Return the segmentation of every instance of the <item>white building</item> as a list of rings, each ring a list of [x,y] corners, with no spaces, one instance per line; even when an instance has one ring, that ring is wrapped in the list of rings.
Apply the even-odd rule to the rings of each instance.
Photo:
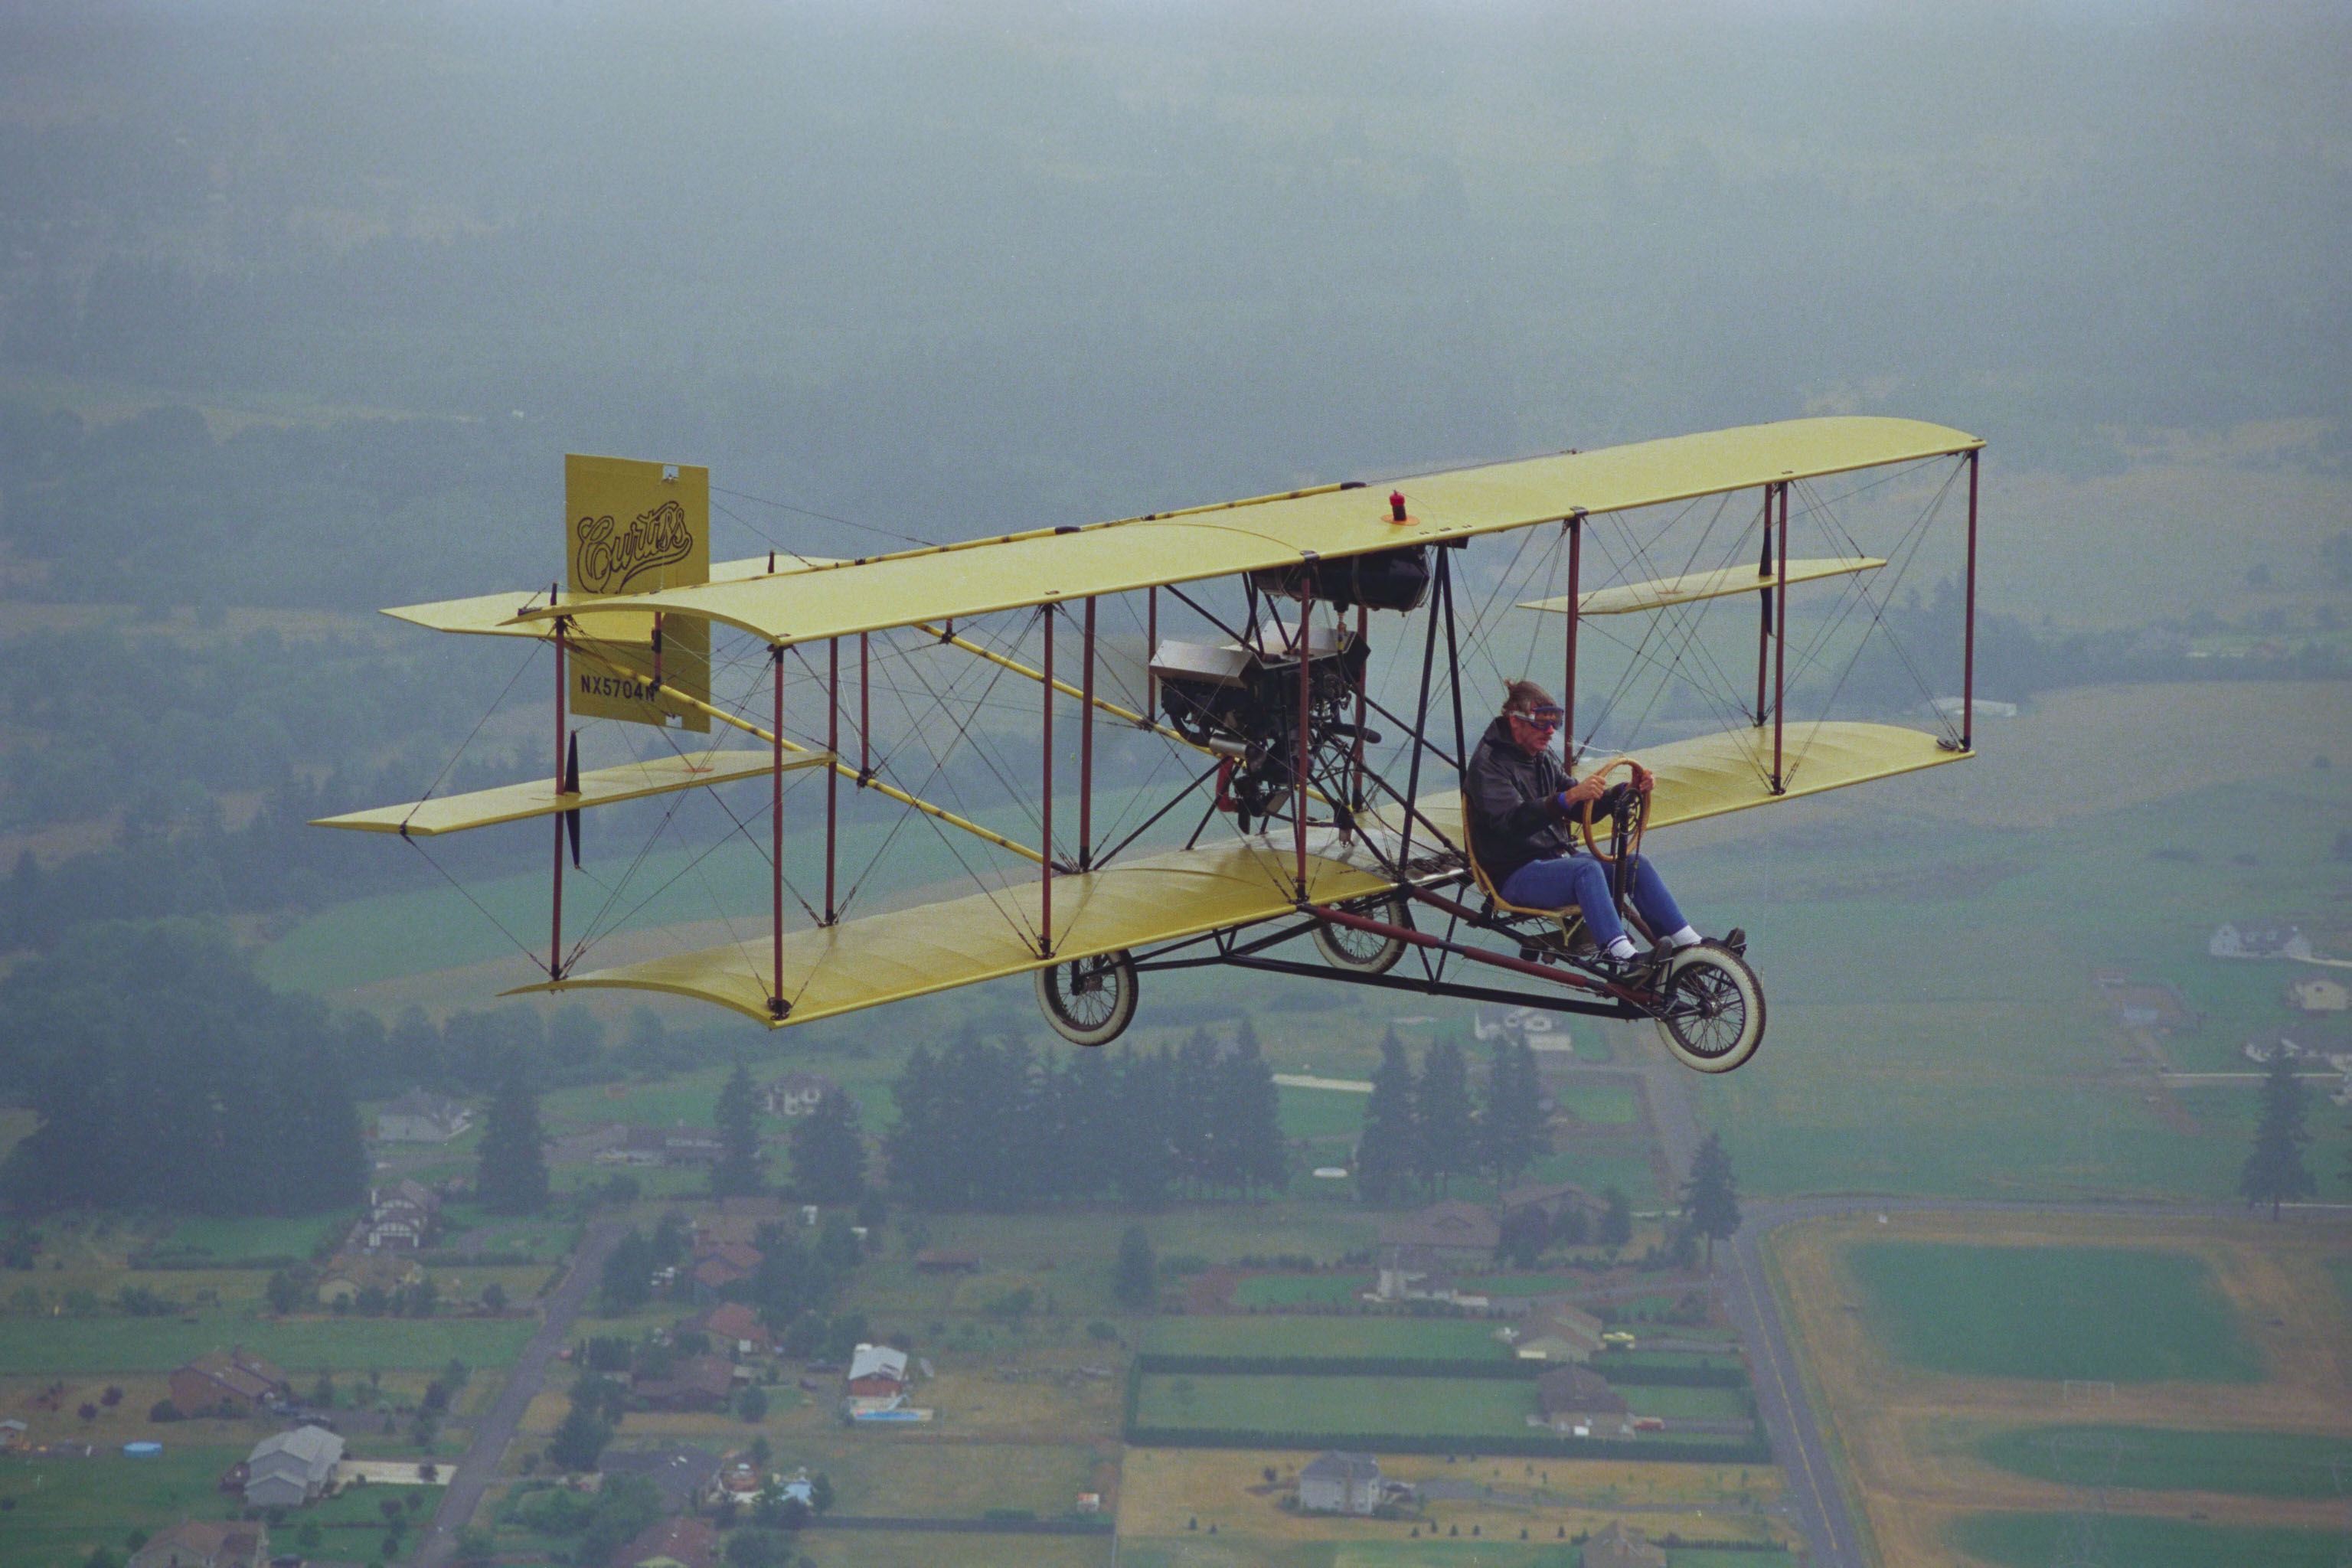
[[[2280,922],[2256,924],[2227,922],[2217,928],[2209,941],[2209,954],[2215,957],[2256,960],[2308,960],[2314,955],[2310,941],[2291,924]]]
[[[462,1104],[422,1089],[413,1089],[381,1106],[376,1116],[378,1140],[446,1142],[462,1134],[470,1126],[470,1111]]]
[[[1383,1481],[1378,1462],[1370,1455],[1327,1451],[1311,1461],[1299,1471],[1297,1492],[1299,1507],[1303,1511],[1370,1515],[1382,1498]]]
[[[263,1439],[247,1458],[244,1497],[248,1505],[259,1508],[299,1506],[324,1494],[345,1449],[342,1437],[320,1426],[306,1426]]]

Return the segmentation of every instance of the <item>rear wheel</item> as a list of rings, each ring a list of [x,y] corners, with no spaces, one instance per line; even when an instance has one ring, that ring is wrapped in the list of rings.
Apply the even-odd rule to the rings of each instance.
[[[1765,1000],[1759,980],[1740,956],[1712,945],[1687,948],[1674,956],[1663,984],[1655,1016],[1661,1037],[1675,1058],[1696,1071],[1727,1073],[1750,1059],[1760,1044],[1766,1023]]]
[[[1138,978],[1130,953],[1121,951],[1050,965],[1035,971],[1038,1000],[1050,1026],[1066,1039],[1081,1047],[1099,1047],[1118,1037],[1130,1023],[1138,1004]]]
[[[1311,940],[1323,957],[1335,967],[1357,973],[1373,975],[1388,973],[1403,956],[1409,945],[1402,938],[1366,931],[1334,922],[1318,922]],[[1390,894],[1341,907],[1349,912],[1399,927],[1412,927],[1407,901],[1400,895]]]

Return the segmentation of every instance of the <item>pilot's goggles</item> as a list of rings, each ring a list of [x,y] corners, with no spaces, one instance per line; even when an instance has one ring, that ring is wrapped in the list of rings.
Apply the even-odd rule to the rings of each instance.
[[[1536,728],[1549,730],[1558,730],[1564,721],[1565,710],[1558,706],[1548,706],[1512,715]]]

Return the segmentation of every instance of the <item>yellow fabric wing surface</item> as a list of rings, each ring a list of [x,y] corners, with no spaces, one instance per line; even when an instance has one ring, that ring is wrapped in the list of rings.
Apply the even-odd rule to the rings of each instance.
[[[677,754],[582,772],[578,794],[559,793],[552,776],[487,790],[367,810],[316,820],[310,826],[427,837],[765,775],[773,770],[770,752],[745,750]],[[789,754],[783,763],[786,772],[830,763],[829,752]]]
[[[1767,573],[1738,565],[1667,578],[1605,587],[1579,595],[1580,614],[1588,617],[1658,609],[1680,604],[1769,589],[1785,582],[1791,584],[1875,570],[1887,564],[1884,558],[1845,557],[1790,561],[1781,569]],[[1517,608],[1564,615],[1569,602],[1566,595],[1518,603]]]
[[[436,630],[454,633],[551,638],[551,621],[517,621],[514,617],[544,605],[545,588],[499,593],[383,609],[383,615]],[[653,618],[650,610],[583,613],[573,617],[577,633],[585,638],[626,644],[649,643]],[[713,584],[769,575],[769,558],[763,556],[715,563],[709,575]],[[776,575],[835,564],[830,558],[788,556],[779,556]]]
[[[1041,968],[1031,934],[1038,926],[1040,889],[1033,883],[785,934],[782,991],[792,1005],[787,1023],[799,1023]],[[1240,842],[1163,855],[1056,879],[1053,894],[1056,963],[1277,918],[1292,910],[1295,859],[1287,848]],[[577,974],[520,991],[612,987],[656,991],[699,998],[767,1022],[773,955],[764,938]],[[1326,903],[1377,892],[1387,885],[1383,875],[1319,856],[1309,856],[1310,898]]]
[[[709,617],[782,645],[1104,595],[1507,530],[1563,517],[1580,509],[1592,515],[1975,449],[1981,442],[1956,429],[1899,418],[1841,417],[1782,422],[1415,477],[1397,483],[1407,500],[1408,521],[1391,522],[1386,486],[1312,491],[1236,505],[984,540],[830,566],[612,599],[609,605]],[[560,612],[541,606],[518,612],[540,621]]]

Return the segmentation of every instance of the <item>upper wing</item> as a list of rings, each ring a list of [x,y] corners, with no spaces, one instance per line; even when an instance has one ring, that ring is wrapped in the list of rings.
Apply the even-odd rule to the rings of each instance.
[[[1982,441],[1949,427],[1895,418],[1838,417],[1789,421],[1425,475],[1402,482],[1408,521],[1392,522],[1386,490],[1337,486],[1192,510],[971,542],[786,573],[595,601],[599,613],[630,608],[699,616],[733,625],[779,646],[1202,579],[1503,531],[1583,512],[1592,515],[1975,449]],[[520,610],[523,625],[576,612],[560,605]]]
[[[466,634],[550,637],[553,629],[548,622],[517,619],[542,604],[544,589],[499,593],[384,609],[382,614],[436,630]],[[653,624],[649,611],[583,612],[572,610],[575,634],[593,640],[635,644],[647,643]],[[839,564],[830,558],[771,556],[717,563],[711,566],[710,581],[716,583],[785,574]]]

